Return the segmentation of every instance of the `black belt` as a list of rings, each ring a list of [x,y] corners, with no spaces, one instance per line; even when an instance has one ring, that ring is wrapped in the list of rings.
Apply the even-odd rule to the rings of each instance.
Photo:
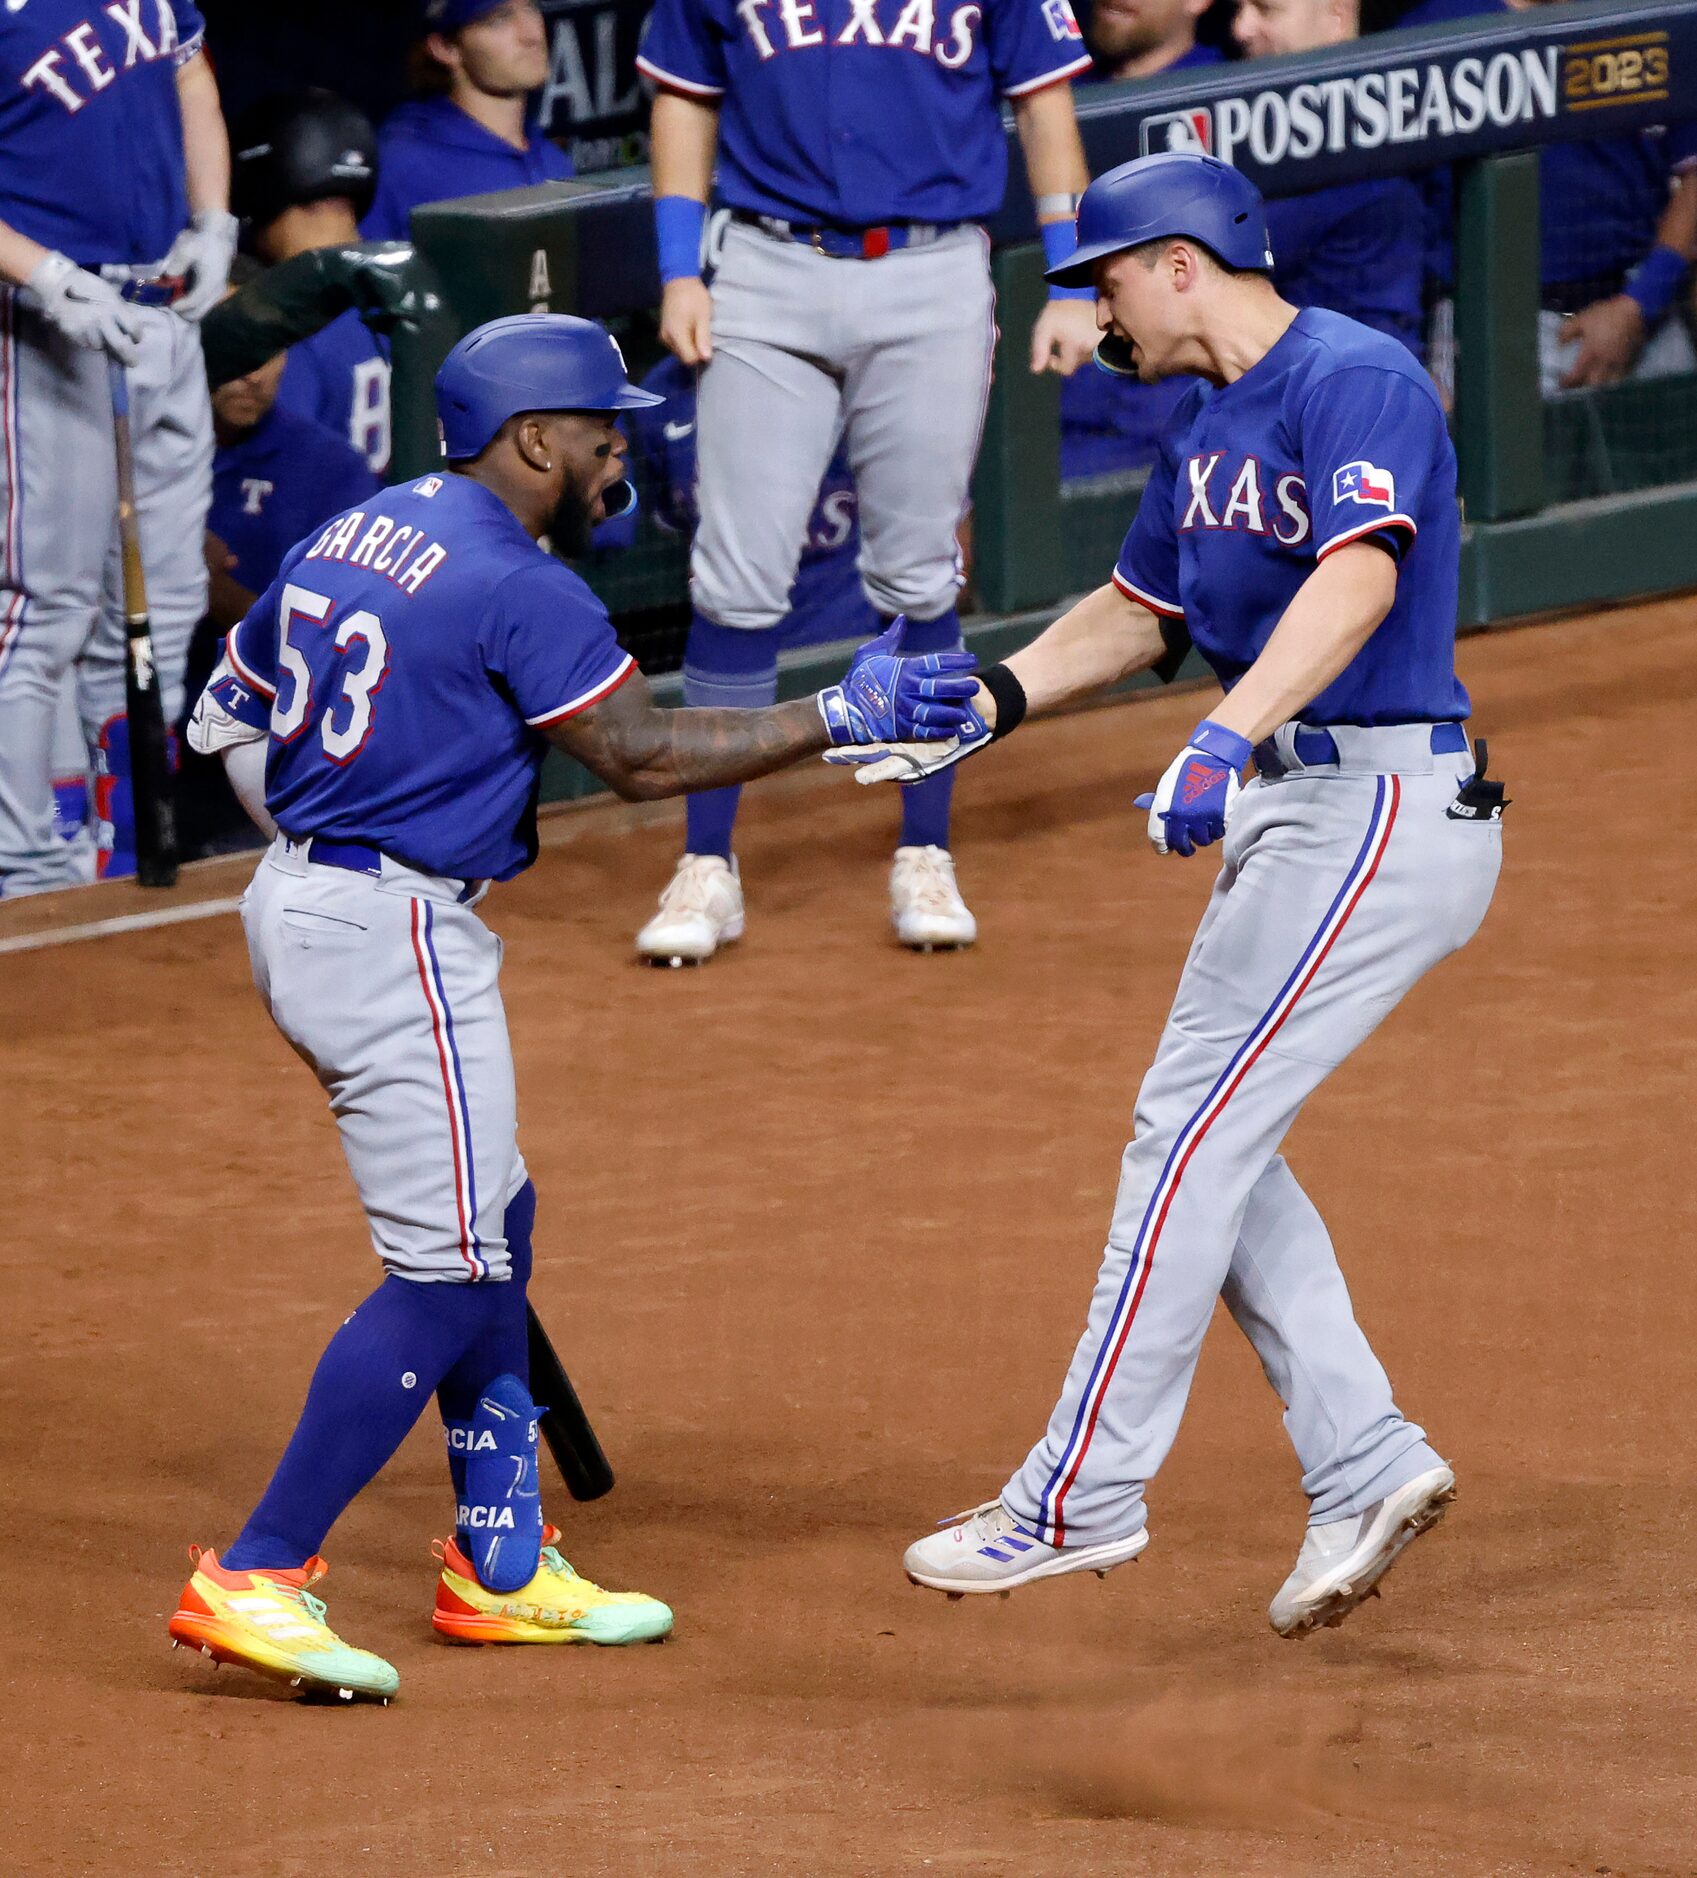
[[[1624,271],[1584,280],[1547,282],[1541,288],[1540,303],[1543,309],[1565,315],[1574,314],[1599,301],[1619,295],[1624,289],[1626,277]]]

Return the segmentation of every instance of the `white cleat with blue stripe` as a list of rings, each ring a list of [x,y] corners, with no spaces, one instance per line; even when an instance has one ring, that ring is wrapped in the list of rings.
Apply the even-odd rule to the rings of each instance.
[[[904,1567],[912,1583],[957,1597],[975,1593],[1005,1593],[1038,1579],[1083,1571],[1105,1572],[1136,1557],[1148,1543],[1147,1529],[1100,1544],[1056,1548],[1039,1539],[1029,1525],[1015,1518],[997,1499],[943,1522],[941,1530],[915,1542],[904,1554]]]

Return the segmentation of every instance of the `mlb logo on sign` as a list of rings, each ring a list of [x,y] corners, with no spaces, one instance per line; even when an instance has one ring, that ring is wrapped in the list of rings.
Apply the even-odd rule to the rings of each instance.
[[[1213,154],[1213,128],[1210,108],[1203,106],[1159,115],[1146,120],[1141,127],[1141,155],[1175,152]]]
[[[1058,41],[1079,40],[1083,37],[1069,0],[1043,0],[1042,15],[1053,37]]]
[[[1378,505],[1389,511],[1396,505],[1393,474],[1366,461],[1356,461],[1341,467],[1334,474],[1333,501],[1351,500],[1364,505]]]

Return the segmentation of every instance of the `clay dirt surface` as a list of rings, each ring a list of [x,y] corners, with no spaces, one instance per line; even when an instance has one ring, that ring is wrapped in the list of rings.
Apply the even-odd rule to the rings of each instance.
[[[1300,1543],[1304,1509],[1275,1399],[1224,1313],[1208,1340],[1177,1449],[1150,1493],[1152,1544],[1135,1566],[956,1605],[906,1584],[899,1553],[934,1520],[991,1496],[1042,1428],[1082,1321],[1136,1092],[1213,868],[1153,856],[1129,799],[1157,776],[1209,697],[1195,690],[1032,726],[961,774],[957,855],[983,940],[964,956],[910,957],[888,939],[882,896],[896,806],[820,769],[750,790],[742,835],[749,936],[701,972],[654,973],[633,962],[630,940],[673,860],[680,818],[602,807],[549,818],[540,865],[490,898],[518,1061],[523,1145],[541,1192],[535,1296],[600,1427],[620,1484],[594,1506],[550,1502],[584,1571],[675,1604],[676,1637],[643,1650],[465,1650],[432,1639],[430,1542],[452,1519],[439,1431],[429,1417],[329,1541],[331,1621],[400,1668],[393,1707],[326,1708],[166,1647],[188,1542],[226,1543],[267,1477],[322,1343],[377,1277],[323,1097],[260,1009],[232,916],[0,956],[7,1322],[0,1483],[8,1516],[6,1866],[11,1873],[316,1878],[326,1874],[1088,1874],[1306,1878],[1697,1873],[1697,1295],[1691,1141],[1697,608],[1681,600],[1469,640],[1460,661],[1512,800],[1499,898],[1473,947],[1438,970],[1310,1103],[1289,1141],[1404,1406],[1458,1468],[1459,1501],[1346,1626],[1297,1644],[1273,1636],[1264,1611]],[[240,892],[248,862],[191,870],[173,897],[115,884],[3,909],[0,938]]]

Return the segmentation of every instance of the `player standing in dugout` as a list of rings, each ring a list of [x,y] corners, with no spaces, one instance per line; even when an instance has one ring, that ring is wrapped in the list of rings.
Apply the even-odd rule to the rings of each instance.
[[[129,375],[137,498],[159,684],[167,723],[179,712],[188,642],[205,608],[204,522],[211,490],[212,426],[197,324],[223,296],[237,232],[228,210],[229,152],[214,75],[202,48],[203,20],[192,0],[132,0],[93,9],[80,0],[29,0],[0,12],[0,896],[71,886],[92,877],[95,856],[85,836],[66,842],[54,834],[50,751],[61,689],[74,667],[82,728],[99,777],[100,871],[107,876],[135,871],[125,693],[125,640],[117,595],[117,483],[110,360]]]
[[[1089,181],[1067,82],[1091,65],[1067,0],[782,0],[658,0],[636,63],[658,88],[652,118],[655,206],[662,286],[661,337],[686,366],[699,366],[699,528],[690,557],[693,611],[684,664],[684,701],[693,706],[760,706],[776,697],[778,641],[819,483],[841,439],[861,501],[861,578],[875,610],[908,619],[906,646],[920,655],[960,644],[956,596],[964,578],[958,540],[989,387],[995,332],[984,220],[1001,206],[1008,174],[999,102],[1011,101],[1050,263],[1071,252],[1077,197]],[[732,841],[738,790],[691,797],[685,854],[636,945],[654,963],[701,962],[744,932],[744,898]],[[924,950],[971,945],[977,925],[959,892],[950,850],[948,773],[904,793],[901,836],[891,877],[891,916],[900,941]],[[1057,290],[1033,330],[1032,369],[1072,372],[1096,341],[1089,291]],[[711,291],[702,267],[709,193],[716,190],[712,269]]]

